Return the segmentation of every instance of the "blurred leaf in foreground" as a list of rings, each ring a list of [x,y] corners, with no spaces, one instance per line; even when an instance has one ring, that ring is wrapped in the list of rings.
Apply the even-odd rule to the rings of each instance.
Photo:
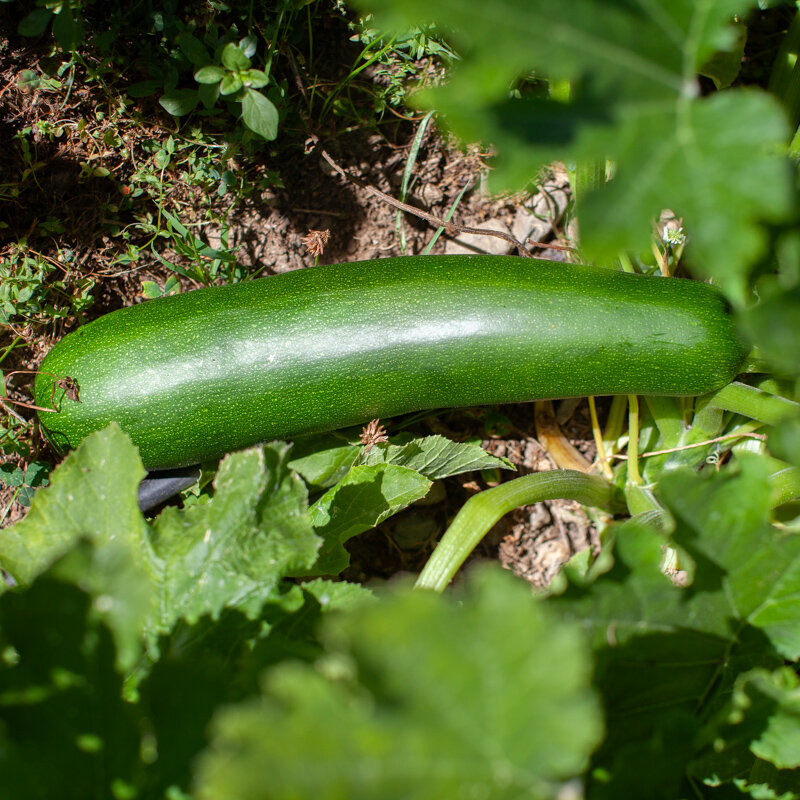
[[[580,775],[603,731],[596,700],[589,687],[591,666],[583,637],[576,625],[555,623],[525,585],[495,570],[473,575],[467,592],[459,598],[397,588],[381,602],[360,607],[355,613],[332,618],[327,628],[328,653],[314,668],[296,665],[278,667],[267,674],[262,697],[218,713],[213,743],[201,761],[196,780],[196,797],[218,800],[307,797],[358,800],[404,797],[437,800],[451,797],[556,798],[567,780]]]
[[[781,667],[773,671],[755,669],[740,675],[736,681],[732,695],[709,727],[704,747],[692,765],[692,771],[712,786],[731,780],[757,797],[780,797],[789,800],[800,797],[800,679],[790,667]]]
[[[661,492],[676,519],[675,541],[695,560],[697,567],[692,592],[695,596],[723,594],[731,620],[736,620],[733,632],[749,624],[763,631],[772,646],[786,658],[795,662],[800,656],[800,537],[778,531],[769,522],[771,507],[771,487],[766,466],[759,457],[746,453],[737,466],[725,475],[709,473],[699,476],[686,472],[667,476],[662,483]]]
[[[731,693],[750,691],[739,676],[752,669],[772,672],[800,655],[799,602],[800,592],[800,537],[780,532],[769,524],[770,490],[767,467],[758,456],[752,456],[724,472],[701,475],[687,469],[663,476],[659,493],[676,521],[675,539],[693,579],[688,587],[675,587],[661,572],[664,541],[656,532],[630,521],[617,530],[613,566],[591,585],[569,587],[553,604],[568,620],[580,620],[592,633],[596,657],[596,682],[604,700],[609,735],[593,760],[591,796],[598,798],[641,796],[670,800],[695,793],[702,782],[728,782],[754,768],[758,757],[775,757],[777,749],[760,749],[756,739],[767,729],[787,730],[786,701],[738,706],[741,716],[737,742],[720,758],[711,758],[707,748],[715,739],[718,715],[725,712]]]
[[[762,302],[750,309],[741,316],[741,325],[752,341],[757,342],[763,353],[780,372],[787,375],[800,375],[800,327],[797,322],[800,318],[800,286],[784,292],[777,286],[764,287],[762,289]]]
[[[121,677],[115,669],[115,646],[107,629],[100,622],[88,594],[49,575],[39,579],[25,593],[0,596],[0,798],[58,798],[80,800],[89,797],[121,797],[142,766],[139,756],[141,734],[136,709],[122,700]]]
[[[359,0],[359,5],[375,13],[377,25],[400,32],[427,19],[446,31],[462,57],[443,86],[417,94],[419,105],[440,111],[440,117],[464,142],[489,142],[498,152],[492,176],[497,188],[519,190],[535,178],[540,168],[556,160],[574,164],[614,162],[614,180],[580,197],[581,244],[589,257],[612,263],[621,250],[649,250],[653,222],[666,207],[683,219],[689,237],[686,257],[698,273],[714,276],[734,301],[744,303],[744,277],[767,245],[761,223],[783,220],[791,210],[791,171],[784,156],[789,138],[785,115],[775,99],[757,90],[730,89],[701,98],[697,75],[712,56],[737,50],[741,36],[731,21],[750,5],[733,0],[707,0],[703,2],[637,3],[620,0],[598,3],[593,0],[508,0],[501,6],[479,0]],[[526,75],[556,83],[569,82],[569,101],[532,96],[509,98],[509,88]]]

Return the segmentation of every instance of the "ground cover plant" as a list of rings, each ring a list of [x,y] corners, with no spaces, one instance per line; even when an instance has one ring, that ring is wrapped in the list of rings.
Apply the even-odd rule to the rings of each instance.
[[[390,0],[349,8],[289,2],[115,7],[100,33],[97,3],[3,3],[20,118],[6,153],[1,304],[4,526],[0,531],[0,797],[329,798],[435,797],[800,798],[800,410],[800,239],[797,232],[798,18],[796,5],[709,0],[669,3],[510,0],[506,3]],[[45,349],[76,323],[134,300],[249,279],[265,271],[234,244],[233,219],[257,200],[271,204],[289,181],[291,156],[335,166],[346,137],[367,130],[388,140],[393,124],[405,126],[401,181],[383,186],[402,201],[414,198],[416,160],[433,123],[490,154],[492,186],[522,196],[556,160],[565,164],[574,194],[571,256],[614,270],[711,280],[724,294],[750,354],[735,382],[702,397],[621,397],[589,403],[594,465],[570,448],[541,404],[539,436],[559,468],[517,476],[511,461],[437,421],[407,418],[243,450],[204,466],[199,481],[159,513],[141,514],[136,489],[145,473],[138,451],[116,423],[91,434],[60,464],[36,437],[29,385]],[[575,553],[547,587],[536,590],[494,564],[460,567],[500,517],[515,508],[555,497],[579,501],[593,521],[594,546]],[[424,568],[383,583],[384,571],[349,565],[362,534],[397,518]],[[471,498],[449,506],[441,544],[424,544],[420,512],[454,475]],[[404,253],[442,245],[435,227],[417,229],[408,211],[390,205],[386,233]],[[353,38],[350,65],[327,73],[321,63],[324,39]],[[306,265],[331,257],[323,231],[311,228]],[[473,412],[486,429],[514,425],[512,411]],[[465,190],[459,185],[436,219],[458,212]],[[68,114],[72,101],[95,110],[83,123]]]

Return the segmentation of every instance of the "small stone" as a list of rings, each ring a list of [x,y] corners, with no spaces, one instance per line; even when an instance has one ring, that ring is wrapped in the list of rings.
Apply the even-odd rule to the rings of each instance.
[[[515,237],[524,242],[528,240],[542,242],[552,233],[554,225],[558,222],[566,210],[569,202],[569,196],[562,187],[547,185],[517,210],[512,227],[512,231]]]
[[[526,207],[520,207],[516,213],[512,225],[512,233],[522,244],[526,243],[529,239],[536,242],[543,242],[552,232],[552,222],[548,219],[543,220],[536,217]]]

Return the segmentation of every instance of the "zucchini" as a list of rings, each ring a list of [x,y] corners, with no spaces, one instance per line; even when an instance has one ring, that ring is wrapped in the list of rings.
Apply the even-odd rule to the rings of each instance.
[[[115,421],[132,437],[147,469],[190,465],[261,441],[347,426],[412,411],[592,395],[634,394],[699,395],[718,389],[734,378],[746,355],[722,297],[713,287],[695,281],[638,276],[600,268],[520,258],[477,256],[404,257],[310,268],[229,286],[203,289],[150,301],[105,315],[64,337],[44,359],[35,383],[36,405],[58,410],[39,414],[44,433],[59,452],[76,446],[84,436]]]

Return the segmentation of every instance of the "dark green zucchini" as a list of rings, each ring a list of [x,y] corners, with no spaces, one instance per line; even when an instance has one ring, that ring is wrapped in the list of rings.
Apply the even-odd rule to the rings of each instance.
[[[720,388],[734,377],[746,356],[723,299],[712,287],[694,281],[643,277],[592,267],[511,257],[471,256],[431,256],[396,258],[311,268],[230,286],[193,291],[109,313],[64,337],[43,361],[35,385],[37,405],[57,409],[57,413],[39,413],[46,436],[62,452],[115,419],[132,438],[147,468],[189,465],[262,441],[347,426],[412,411],[590,395],[635,394],[698,395]],[[78,394],[69,391],[67,376],[77,383]]]

